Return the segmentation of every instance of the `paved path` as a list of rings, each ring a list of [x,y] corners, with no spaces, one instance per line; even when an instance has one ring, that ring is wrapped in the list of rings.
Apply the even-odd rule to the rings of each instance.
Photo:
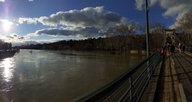
[[[166,56],[165,61],[164,72],[163,79],[163,83],[161,89],[162,89],[161,94],[162,94],[159,99],[158,101],[161,102],[192,102],[192,54],[190,53],[184,53],[186,54],[180,53],[175,53],[175,54],[170,56]]]
[[[192,55],[192,54],[189,53],[185,54],[180,53],[176,53],[172,58],[173,58],[175,64],[175,68],[177,73],[178,80],[181,86],[183,87],[184,93],[181,93],[181,95],[185,95],[182,97],[186,97],[187,102],[192,102],[192,57],[188,55]]]
[[[172,56],[167,56],[165,60],[164,75],[164,81],[162,93],[163,93],[161,100],[158,101],[161,102],[181,102],[181,97],[179,89],[179,82],[177,76],[176,70],[174,66],[174,62],[172,58]]]
[[[141,99],[141,102],[192,102],[192,53],[188,53],[186,52],[185,54],[181,53],[176,53],[173,55],[169,55],[165,57],[165,61],[160,69],[159,66],[155,72],[156,73],[153,78],[152,76],[151,82],[147,90],[145,95],[147,95],[143,97],[149,97],[146,99]],[[154,96],[155,94],[155,98]]]

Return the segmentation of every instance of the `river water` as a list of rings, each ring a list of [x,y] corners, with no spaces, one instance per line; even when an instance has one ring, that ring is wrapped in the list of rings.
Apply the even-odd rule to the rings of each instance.
[[[56,51],[34,50],[20,50],[20,52],[15,54],[13,57],[7,58],[0,60],[0,102],[66,102],[92,91],[108,83],[129,69],[129,68],[145,58],[145,56],[129,55],[112,55],[100,52],[88,52],[66,51]]]

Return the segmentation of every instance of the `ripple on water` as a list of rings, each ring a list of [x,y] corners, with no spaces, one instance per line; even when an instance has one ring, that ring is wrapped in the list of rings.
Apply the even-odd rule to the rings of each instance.
[[[8,92],[13,88],[13,84],[9,82],[2,80],[4,81],[1,80],[0,88],[0,92]]]
[[[0,82],[0,92],[8,92],[12,89],[13,85],[11,81],[11,80],[13,76],[13,73],[14,69],[13,71],[14,67],[14,58],[13,57],[11,58],[6,58],[1,60],[0,63],[0,79],[1,77]]]

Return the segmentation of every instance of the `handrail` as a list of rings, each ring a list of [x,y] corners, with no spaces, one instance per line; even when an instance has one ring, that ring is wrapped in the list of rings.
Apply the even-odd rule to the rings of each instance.
[[[190,47],[186,46],[186,51],[192,53],[192,47]]]
[[[117,78],[104,86],[95,90],[91,92],[81,96],[73,100],[74,101],[82,102],[86,102],[105,101],[120,101],[124,100],[129,101],[139,101],[154,71],[156,67],[159,63],[161,58],[159,52],[157,52],[148,57],[143,60],[138,64],[133,67],[122,75]]]

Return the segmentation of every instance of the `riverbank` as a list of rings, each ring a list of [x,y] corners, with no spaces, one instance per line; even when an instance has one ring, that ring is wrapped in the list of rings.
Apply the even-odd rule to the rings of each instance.
[[[142,50],[130,50],[130,54],[137,54],[142,55],[146,55],[146,51]]]
[[[1,59],[14,56],[14,54],[18,51],[16,50],[11,50],[7,51],[0,51],[0,59]]]

